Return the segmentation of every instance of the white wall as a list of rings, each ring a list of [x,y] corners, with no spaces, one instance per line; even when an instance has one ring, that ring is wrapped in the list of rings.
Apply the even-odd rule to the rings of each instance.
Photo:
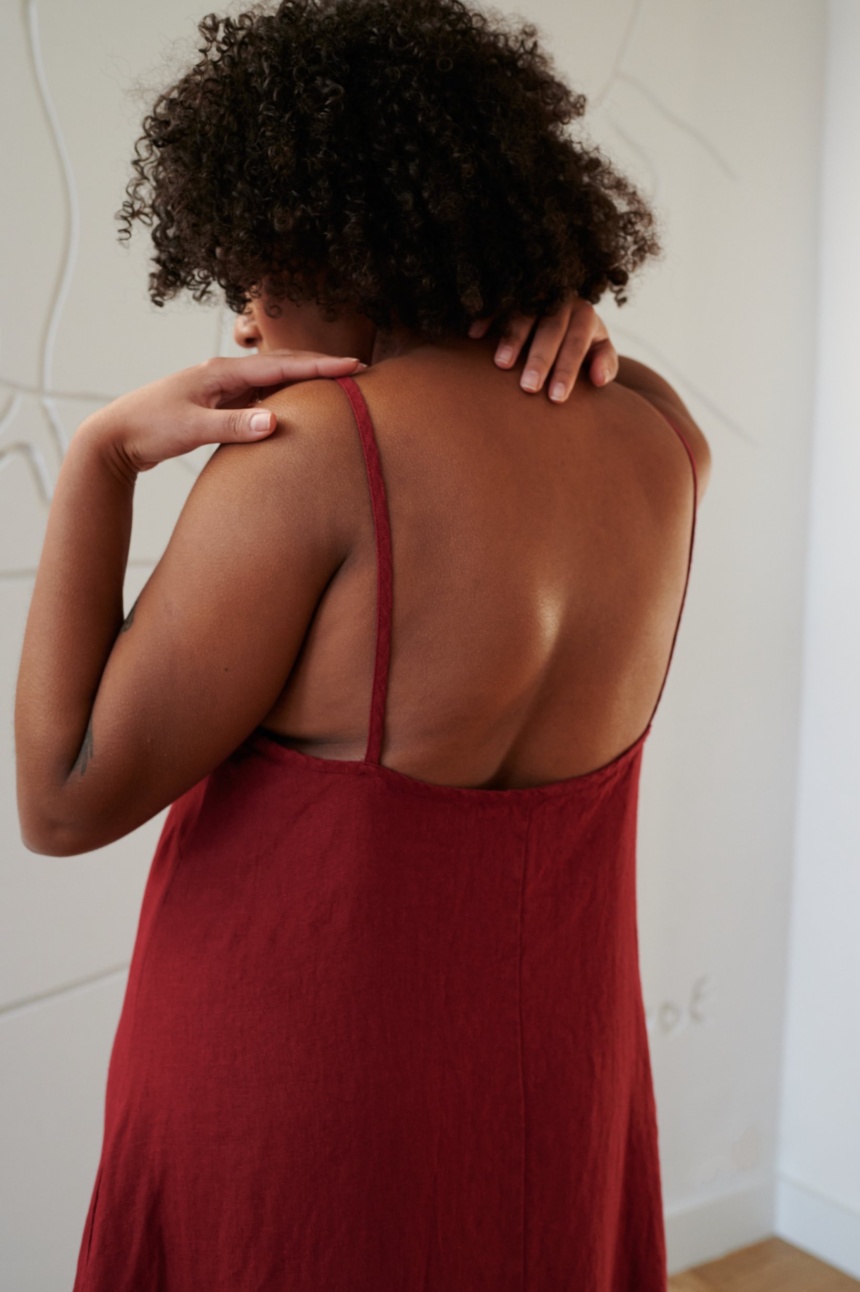
[[[796,786],[815,338],[818,146],[825,29],[824,0],[603,0],[526,0],[510,7],[539,21],[563,71],[592,98],[591,132],[654,199],[665,225],[666,258],[646,275],[629,307],[602,311],[621,349],[654,365],[676,384],[712,440],[715,472],[699,520],[692,582],[672,670],[642,769],[639,894],[643,976],[657,1090],[671,1269],[677,1269],[773,1232],[777,1123]],[[177,303],[160,312],[145,300],[145,241],[128,254],[115,244],[113,222],[141,109],[126,92],[140,74],[156,85],[166,41],[193,48],[193,22],[206,8],[189,0],[31,0],[0,6],[3,206],[0,215],[0,801],[0,1126],[0,1285],[22,1292],[50,1292],[69,1285],[99,1150],[104,1081],[145,874],[162,816],[110,847],[81,858],[36,858],[20,844],[15,809],[12,751],[12,698],[23,626],[45,522],[48,494],[70,431],[101,400],[229,346],[220,312]],[[140,478],[128,587],[132,599],[162,549],[200,458],[166,464]]]
[[[821,193],[820,310],[807,600],[804,627],[804,664],[796,825],[796,849],[779,1167],[778,1230],[860,1278],[860,897],[860,669],[860,527],[858,521],[860,466],[860,386],[858,380],[860,277],[860,7],[855,0],[830,0]]]

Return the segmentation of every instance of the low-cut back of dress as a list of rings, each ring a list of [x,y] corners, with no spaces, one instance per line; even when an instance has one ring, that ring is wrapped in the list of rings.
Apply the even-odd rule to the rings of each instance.
[[[151,866],[107,1080],[103,1146],[80,1248],[74,1292],[573,1292],[666,1292],[666,1265],[656,1116],[638,960],[635,884],[637,801],[642,750],[652,723],[627,750],[591,773],[537,786],[495,790],[428,783],[382,765],[392,614],[391,536],[383,476],[371,419],[356,381],[341,377],[361,438],[373,508],[377,555],[377,636],[367,751],[362,761],[332,761],[300,753],[262,727],[169,808]],[[697,501],[695,461],[677,427],[693,469],[694,511],[681,618],[690,573]]]

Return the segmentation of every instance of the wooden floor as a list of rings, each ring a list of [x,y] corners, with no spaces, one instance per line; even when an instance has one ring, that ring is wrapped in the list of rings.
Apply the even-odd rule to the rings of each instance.
[[[860,1282],[821,1262],[807,1253],[776,1237],[739,1250],[725,1257],[673,1276],[668,1283],[669,1292],[858,1292]]]

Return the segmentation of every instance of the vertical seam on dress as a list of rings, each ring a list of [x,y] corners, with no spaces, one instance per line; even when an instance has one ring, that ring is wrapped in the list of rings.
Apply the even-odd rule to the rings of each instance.
[[[529,814],[523,847],[518,926],[518,978],[517,982],[519,1055],[522,1135],[521,1140],[522,1168],[521,1191],[521,1292],[526,1292],[526,1173],[527,1169],[526,1154],[526,1105],[524,1061],[522,987],[523,943],[523,919],[525,884],[529,842],[534,809]]]

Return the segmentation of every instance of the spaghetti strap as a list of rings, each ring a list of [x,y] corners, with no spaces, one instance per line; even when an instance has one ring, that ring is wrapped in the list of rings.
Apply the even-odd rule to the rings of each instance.
[[[659,693],[651,714],[646,732],[650,730],[657,712],[668,677],[673,657],[686,599],[690,576],[695,536],[698,505],[698,478],[695,460],[689,442],[678,426],[660,409],[656,409],[681,441],[686,451],[692,471],[693,485],[693,508],[688,556],[687,570],[683,594],[667,663]]]
[[[335,379],[347,394],[360,436],[371,497],[376,545],[377,597],[375,659],[367,744],[364,762],[380,763],[384,730],[390,660],[391,626],[393,595],[393,569],[390,521],[383,474],[372,420],[363,395],[352,377],[340,377]]]

